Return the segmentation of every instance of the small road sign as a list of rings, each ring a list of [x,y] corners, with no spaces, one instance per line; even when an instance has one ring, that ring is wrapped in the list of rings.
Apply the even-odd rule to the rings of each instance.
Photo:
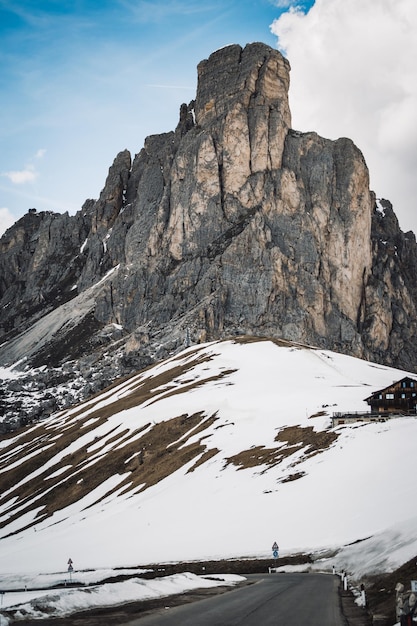
[[[274,542],[273,546],[272,547],[272,551],[275,551],[279,549],[277,542]]]
[[[72,573],[74,570],[73,566],[73,562],[71,558],[69,558],[68,563],[68,571],[70,575],[70,582],[72,582]]]

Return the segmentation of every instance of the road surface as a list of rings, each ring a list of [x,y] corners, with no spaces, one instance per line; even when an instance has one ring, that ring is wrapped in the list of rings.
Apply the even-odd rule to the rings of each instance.
[[[322,574],[266,574],[264,575],[247,575],[248,580],[254,583],[207,599],[180,606],[169,608],[169,596],[166,600],[166,608],[159,609],[152,614],[129,622],[128,626],[308,626],[344,626],[345,622],[339,609],[339,598],[337,590],[339,581],[339,577]]]

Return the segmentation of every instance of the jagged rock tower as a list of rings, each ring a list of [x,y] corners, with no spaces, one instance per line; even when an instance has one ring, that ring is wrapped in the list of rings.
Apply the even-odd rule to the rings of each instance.
[[[377,210],[363,155],[349,139],[326,140],[313,133],[293,132],[288,101],[289,65],[279,52],[257,42],[242,48],[236,44],[217,51],[199,65],[196,101],[181,106],[179,124],[174,132],[149,137],[132,162],[128,151],[121,152],[114,161],[99,200],[88,200],[76,216],[29,212],[1,238],[0,287],[2,326],[1,364],[9,364],[25,357],[30,364],[57,366],[71,360],[75,369],[91,379],[93,370],[102,374],[85,388],[90,392],[117,375],[147,364],[182,347],[185,341],[198,342],[239,334],[267,335],[319,346],[415,370],[417,282],[417,247],[413,233],[402,234],[388,201]]]

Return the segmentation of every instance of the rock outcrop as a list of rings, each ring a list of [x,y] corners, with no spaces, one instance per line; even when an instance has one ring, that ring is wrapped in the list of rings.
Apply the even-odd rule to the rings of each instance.
[[[417,251],[416,238],[413,232],[402,233],[390,201],[381,200],[374,209],[372,221],[371,239],[372,247],[372,272],[367,281],[365,293],[366,315],[362,330],[362,335],[367,357],[378,362],[397,366],[414,372],[417,371],[416,351],[417,323]]]
[[[90,381],[78,387],[89,394],[118,375],[144,366],[187,344],[241,334],[280,337],[341,352],[416,371],[417,246],[413,233],[402,234],[389,202],[378,205],[369,187],[368,169],[360,151],[349,139],[327,140],[313,132],[303,133],[292,130],[288,99],[289,65],[279,52],[257,42],[242,48],[236,44],[217,51],[199,65],[196,100],[182,106],[176,131],[148,137],[142,150],[132,159],[127,150],[115,158],[99,200],[88,200],[76,216],[30,212],[5,233],[0,242],[1,365],[10,365],[26,356],[25,366],[66,366],[78,380]]]

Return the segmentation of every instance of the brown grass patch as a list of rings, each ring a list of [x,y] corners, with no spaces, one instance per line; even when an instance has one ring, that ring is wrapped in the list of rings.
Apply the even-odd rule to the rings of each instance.
[[[0,501],[16,500],[9,509],[9,517],[0,524],[1,528],[29,511],[42,506],[42,510],[35,522],[79,500],[98,487],[111,476],[128,473],[128,477],[117,486],[126,490],[143,489],[158,482],[204,452],[205,448],[200,439],[186,446],[186,440],[209,427],[215,420],[216,416],[206,419],[202,412],[191,416],[185,414],[150,427],[149,423],[131,433],[127,428],[122,433],[114,429],[113,436],[108,431],[103,437],[87,438],[85,445],[62,457],[53,467],[43,471],[37,472],[80,438],[97,429],[110,417],[116,413],[139,406],[145,402],[168,397],[180,393],[186,393],[206,383],[220,380],[232,373],[231,369],[192,383],[191,376],[182,387],[171,382],[196,366],[211,360],[212,356],[198,354],[201,349],[196,349],[187,363],[176,365],[174,360],[172,368],[154,376],[145,378],[138,374],[120,381],[80,406],[78,411],[67,416],[61,412],[57,420],[32,426],[10,441],[9,445],[1,450],[2,467],[6,470],[0,476]],[[97,407],[111,388],[115,390],[116,398],[105,406]],[[142,437],[131,443],[127,441],[141,433]],[[206,459],[214,455],[217,451],[208,451]],[[50,474],[64,470],[53,478],[49,478]],[[117,398],[117,389],[126,396]],[[106,447],[106,452],[101,455],[100,448]],[[23,508],[18,513],[14,511],[23,504]],[[15,461],[19,463],[14,467],[8,468]],[[30,453],[40,452],[29,459]],[[26,477],[37,474],[25,482]],[[21,446],[18,455],[13,453]],[[195,464],[194,469],[204,461]]]
[[[194,464],[188,471],[187,473],[191,473],[192,472],[207,461],[209,460],[220,452],[217,448],[213,448],[213,449],[206,450],[206,451]]]
[[[322,411],[324,410],[320,411],[319,411],[309,416],[308,419],[312,419],[318,417],[325,416],[327,415],[326,411]]]
[[[106,480],[114,475],[128,473],[127,477],[113,489],[102,495],[97,502],[120,488],[124,491],[141,491],[162,480],[205,451],[205,447],[201,442],[202,438],[187,446],[187,439],[201,433],[217,419],[215,415],[207,419],[201,412],[190,416],[185,414],[153,426],[138,439],[117,449],[121,439],[125,438],[125,433],[117,436],[103,438],[105,447],[114,443],[114,449],[100,456],[100,450],[88,453],[88,448],[99,440],[92,441],[73,453],[63,457],[60,466],[72,465],[65,472],[52,479],[45,480],[51,472],[43,472],[37,477],[9,494],[8,498],[18,497],[12,508],[20,506],[26,501],[28,506],[11,517],[6,521],[9,523],[31,509],[42,507],[42,511],[31,525],[76,502],[101,485]],[[130,434],[133,436],[146,430],[146,426]],[[206,459],[213,455],[218,451],[208,451]],[[96,453],[98,458],[94,464],[89,464]],[[36,502],[32,502],[35,495],[39,496]],[[194,469],[201,463],[197,463]]]
[[[338,434],[332,431],[325,431],[315,432],[312,427],[291,426],[281,429],[275,437],[275,441],[286,445],[273,448],[266,448],[263,446],[257,446],[241,452],[227,459],[227,464],[233,464],[240,470],[264,465],[268,466],[260,472],[263,473],[282,462],[282,460],[303,449],[303,460],[316,454],[329,447],[338,438]],[[295,480],[303,476],[304,472],[297,472],[286,477],[283,481]],[[301,461],[296,461],[294,465],[299,463]]]
[[[301,478],[306,475],[305,472],[295,472],[297,473],[287,475],[287,476],[280,481],[282,483],[290,482],[298,479]]]
[[[281,429],[275,437],[275,441],[287,442],[291,445],[301,444],[303,446],[308,445],[310,451],[320,451],[329,447],[338,438],[338,434],[333,431],[314,431],[313,427],[292,426]]]
[[[194,381],[189,384],[184,384],[180,387],[176,386],[173,386],[167,390],[167,392],[162,395],[157,397],[157,398],[148,404],[152,404],[157,401],[171,397],[178,394],[187,393],[192,390],[196,389],[201,386],[209,382],[218,381],[227,376],[236,372],[236,369],[232,369],[228,370],[225,370],[219,374],[208,377],[198,381]]]
[[[277,449],[273,448],[266,448],[263,446],[254,446],[249,449],[227,458],[227,464],[233,464],[240,470],[256,467],[263,465],[273,466],[280,462],[282,458],[277,452]]]

